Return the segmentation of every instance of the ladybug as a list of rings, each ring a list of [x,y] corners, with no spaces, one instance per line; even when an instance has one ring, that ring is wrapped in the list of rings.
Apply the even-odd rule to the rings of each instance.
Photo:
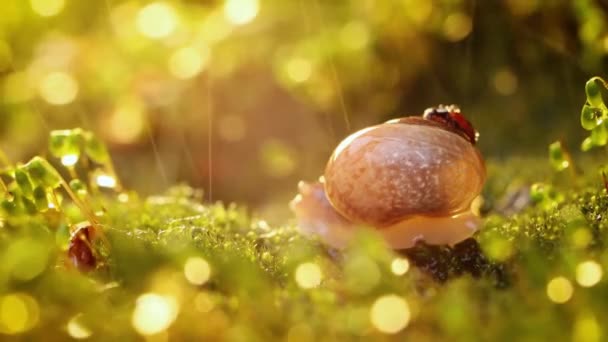
[[[460,109],[454,105],[443,106],[445,105],[440,105],[437,107],[428,108],[424,111],[423,118],[428,120],[437,122],[447,126],[455,132],[459,134],[473,144],[477,142],[480,134],[474,129],[472,124],[462,115]]]

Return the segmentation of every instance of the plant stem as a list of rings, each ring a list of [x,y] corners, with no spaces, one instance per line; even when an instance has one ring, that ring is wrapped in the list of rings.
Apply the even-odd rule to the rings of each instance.
[[[2,179],[0,176],[0,186],[5,193],[10,197],[11,197],[11,195],[8,188],[6,184]]]
[[[61,177],[61,181],[60,179],[61,184],[64,189],[68,194],[73,201],[79,208],[83,213],[89,219],[93,225],[97,225],[98,223],[97,219],[95,217],[94,213],[91,208],[86,205],[85,203],[80,200],[72,190],[67,182]]]
[[[55,191],[55,189],[52,189],[51,192],[51,201],[57,210],[63,213],[61,210],[60,204],[59,200]]]
[[[604,88],[608,90],[608,82],[607,82],[602,78],[598,76],[594,76],[596,77],[592,77],[591,80],[595,81],[599,81],[604,87]]]
[[[66,167],[69,173],[71,178],[73,179],[77,179],[78,177],[78,176],[75,170],[74,166],[70,166]]]

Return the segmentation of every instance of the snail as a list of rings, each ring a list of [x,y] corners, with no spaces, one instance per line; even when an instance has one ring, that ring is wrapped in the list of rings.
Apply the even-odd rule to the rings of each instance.
[[[455,244],[472,236],[480,225],[480,218],[473,213],[471,205],[482,189],[486,176],[484,160],[475,145],[479,135],[455,105],[445,106],[426,109],[422,116],[414,116],[391,120],[379,125],[368,127],[351,134],[338,145],[329,159],[323,176],[315,183],[299,182],[298,187],[299,193],[289,205],[295,213],[300,231],[307,235],[318,235],[321,240],[333,247],[342,248],[347,244],[355,231],[361,227],[374,227],[393,249],[403,249],[413,247],[417,241],[423,240],[429,244]]]

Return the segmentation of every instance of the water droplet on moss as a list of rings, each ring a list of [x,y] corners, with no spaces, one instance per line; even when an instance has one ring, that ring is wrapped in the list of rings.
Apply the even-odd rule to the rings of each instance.
[[[585,92],[587,96],[587,101],[591,106],[596,107],[604,106],[604,104],[599,85],[595,77],[586,82],[585,87]]]
[[[588,130],[592,130],[602,122],[602,112],[599,108],[588,106],[590,105],[584,105],[581,112],[581,125],[584,129]]]

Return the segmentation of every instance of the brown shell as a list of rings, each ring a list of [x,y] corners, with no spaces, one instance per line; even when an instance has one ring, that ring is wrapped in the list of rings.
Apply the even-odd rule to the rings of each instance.
[[[325,170],[325,189],[329,200],[337,211],[354,222],[379,227],[385,227],[414,215],[433,216],[448,216],[468,210],[472,201],[481,191],[486,175],[484,162],[478,150],[468,141],[458,134],[430,121],[417,117],[412,117],[392,121],[358,131],[341,142],[332,155]]]

